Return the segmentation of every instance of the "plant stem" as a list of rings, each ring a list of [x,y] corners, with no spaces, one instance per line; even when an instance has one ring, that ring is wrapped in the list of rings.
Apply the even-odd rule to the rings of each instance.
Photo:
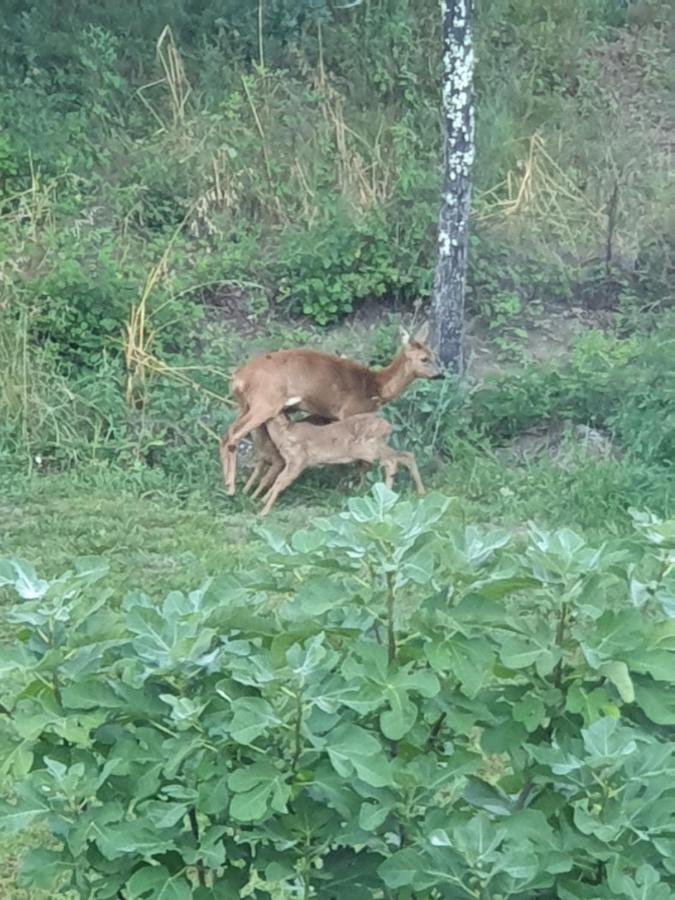
[[[447,712],[442,712],[433,725],[427,740],[427,749],[432,749],[445,720],[447,716]]]
[[[195,808],[191,806],[188,812],[188,816],[192,833],[198,847],[199,845],[199,830]],[[201,859],[197,861],[197,870],[199,885],[205,888],[206,884],[205,872],[203,862]]]
[[[263,25],[264,16],[263,11],[263,0],[259,0],[258,5],[258,36],[259,64],[261,72],[264,71],[265,64],[264,59],[264,48]]]
[[[294,772],[296,771],[299,758],[301,751],[301,737],[302,715],[302,691],[298,691],[296,698],[296,716],[294,728],[294,750],[291,768]]]
[[[54,693],[54,697],[61,707],[62,705],[62,698],[59,680],[58,676],[55,670],[52,675],[52,685]]]
[[[556,646],[560,651],[560,658],[557,663],[554,672],[554,687],[560,688],[562,681],[562,648],[565,636],[566,619],[568,608],[566,602],[562,602],[561,611],[557,627],[555,642]]]
[[[387,624],[388,646],[388,662],[391,666],[396,660],[396,638],[394,617],[395,615],[395,593],[393,579],[393,573],[388,572],[386,577],[387,583]]]

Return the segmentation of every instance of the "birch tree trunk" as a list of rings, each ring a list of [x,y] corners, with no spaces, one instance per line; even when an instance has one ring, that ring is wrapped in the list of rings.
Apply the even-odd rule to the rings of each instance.
[[[472,85],[474,59],[471,26],[471,0],[441,0],[443,44],[443,169],[441,204],[439,223],[437,260],[432,301],[431,320],[432,339],[441,364],[451,372],[461,375],[463,364],[464,298],[472,163],[474,158]]]

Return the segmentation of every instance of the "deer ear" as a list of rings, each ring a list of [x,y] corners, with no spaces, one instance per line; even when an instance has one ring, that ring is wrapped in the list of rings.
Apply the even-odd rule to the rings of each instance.
[[[426,343],[429,335],[429,325],[426,321],[419,329],[416,334],[414,340],[422,344]]]
[[[400,325],[399,328],[399,333],[401,342],[404,346],[410,344],[410,335],[404,327]]]

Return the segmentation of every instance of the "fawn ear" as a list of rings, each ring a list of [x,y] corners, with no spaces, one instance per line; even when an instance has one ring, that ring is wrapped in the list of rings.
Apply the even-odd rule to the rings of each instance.
[[[424,322],[418,330],[415,336],[414,340],[419,343],[425,344],[429,336],[429,326],[428,322]]]
[[[401,325],[399,325],[399,332],[400,338],[402,345],[407,346],[410,342],[410,336],[407,330]]]

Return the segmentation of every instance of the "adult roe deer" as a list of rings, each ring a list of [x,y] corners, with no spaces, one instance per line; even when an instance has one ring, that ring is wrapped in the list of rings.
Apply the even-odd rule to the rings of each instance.
[[[313,424],[304,421],[292,422],[282,413],[267,422],[266,426],[270,437],[283,461],[284,465],[265,497],[261,515],[267,514],[281,492],[289,486],[306,468],[330,464],[343,464],[358,461],[372,463],[379,460],[384,470],[386,484],[390,488],[399,465],[408,468],[418,493],[423,495],[424,489],[413,454],[395,450],[388,445],[387,440],[391,432],[391,424],[374,413],[355,414],[342,420],[321,425]]]
[[[309,349],[282,350],[254,358],[233,372],[231,383],[231,392],[239,408],[239,415],[220,441],[220,453],[226,490],[231,496],[235,491],[236,467],[236,451],[238,442],[286,409],[296,408],[328,420],[341,420],[359,413],[372,412],[400,395],[411,382],[418,378],[432,379],[442,375],[431,350],[425,345],[429,328],[425,324],[412,339],[405,335],[400,351],[388,365],[378,370],[373,370],[352,361]],[[253,442],[260,446],[270,439],[260,430]]]

